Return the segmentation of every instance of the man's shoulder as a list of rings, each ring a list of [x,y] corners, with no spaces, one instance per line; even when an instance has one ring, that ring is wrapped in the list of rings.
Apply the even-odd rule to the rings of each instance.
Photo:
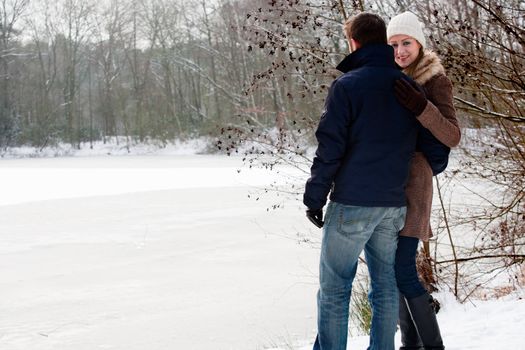
[[[381,79],[389,77],[392,78],[400,78],[404,76],[404,73],[400,70],[395,68],[387,67],[372,67],[364,66],[343,74],[336,80],[341,80],[345,83],[351,83],[362,80],[375,79]]]
[[[365,67],[361,67],[345,73],[339,76],[334,82],[334,84],[339,84],[337,85],[348,87],[360,82],[363,78],[364,75],[366,75],[366,69],[363,68]]]
[[[402,78],[404,75],[401,71],[393,68],[361,67],[343,74],[334,81],[334,90],[341,89],[348,91],[353,91],[353,95],[358,92],[359,95],[366,94],[371,90],[384,91],[391,91],[393,94],[393,82],[398,79]]]

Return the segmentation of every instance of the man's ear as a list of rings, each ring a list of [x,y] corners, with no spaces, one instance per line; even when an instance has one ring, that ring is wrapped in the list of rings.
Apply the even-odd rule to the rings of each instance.
[[[353,52],[360,48],[361,46],[360,42],[358,41],[353,38],[351,38],[350,41],[351,48],[351,52]]]

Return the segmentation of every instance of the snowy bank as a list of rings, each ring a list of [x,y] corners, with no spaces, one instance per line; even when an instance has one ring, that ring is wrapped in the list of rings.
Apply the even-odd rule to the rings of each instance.
[[[1,151],[0,156],[5,159],[20,158],[42,158],[65,157],[72,157],[79,156],[83,157],[92,156],[106,156],[110,155],[114,156],[135,155],[191,155],[209,153],[212,141],[204,137],[197,138],[184,141],[176,140],[172,142],[162,142],[153,140],[148,142],[132,142],[123,137],[118,138],[110,138],[106,142],[100,141],[96,141],[92,143],[86,142],[81,143],[78,147],[63,143],[53,146],[49,146],[41,148],[30,147],[26,146],[22,147],[12,147]]]

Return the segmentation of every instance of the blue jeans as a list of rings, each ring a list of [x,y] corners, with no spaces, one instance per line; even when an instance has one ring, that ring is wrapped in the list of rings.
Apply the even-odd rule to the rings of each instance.
[[[320,262],[320,288],[318,294],[318,334],[313,350],[346,350],[348,329],[349,307],[353,281],[357,268],[359,256],[364,249],[371,282],[369,297],[373,311],[369,350],[394,350],[394,338],[398,316],[398,294],[394,268],[398,234],[404,224],[406,207],[364,207],[343,205],[335,202],[330,202],[327,208],[323,233]]]
[[[400,292],[405,298],[410,299],[418,297],[426,293],[427,292],[419,280],[416,265],[416,257],[419,239],[414,237],[408,237],[400,236],[398,242],[398,246],[396,254],[396,263],[395,268],[397,284]]]

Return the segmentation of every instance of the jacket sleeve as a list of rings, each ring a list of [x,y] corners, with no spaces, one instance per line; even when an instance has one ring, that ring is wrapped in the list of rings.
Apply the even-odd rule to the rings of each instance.
[[[429,85],[427,90],[429,101],[423,112],[417,117],[418,121],[436,137],[440,141],[448,147],[454,147],[458,145],[461,137],[461,133],[453,104],[453,94],[451,81],[444,75],[438,75]]]
[[[335,80],[330,89],[325,104],[325,108],[315,134],[318,142],[318,146],[315,155],[311,169],[311,175],[306,184],[303,202],[309,209],[320,209],[325,205],[334,179],[347,150],[347,145],[350,123],[350,101],[349,96],[340,80]]]
[[[432,170],[432,175],[437,175],[445,170],[448,164],[450,148],[441,142],[427,129],[419,125],[420,131],[419,129],[418,136],[416,146],[416,150],[423,153],[429,165]]]

